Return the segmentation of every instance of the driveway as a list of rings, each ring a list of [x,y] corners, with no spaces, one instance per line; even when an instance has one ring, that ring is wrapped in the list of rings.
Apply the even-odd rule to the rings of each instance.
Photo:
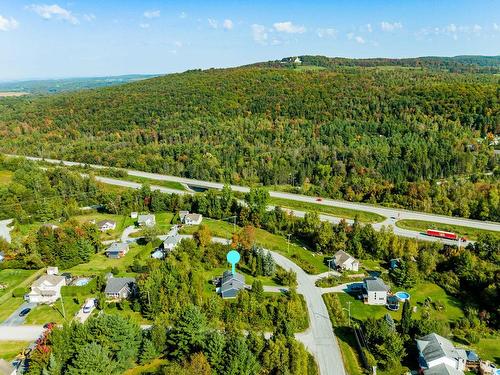
[[[93,298],[88,298],[77,313],[74,318],[75,320],[81,322],[79,323],[84,323],[90,316],[95,308],[95,299]],[[90,300],[94,300],[94,303],[90,309],[90,311],[86,313],[83,311],[84,307]]]
[[[38,305],[35,303],[31,303],[25,302],[0,325],[2,326],[16,326],[24,324],[26,318],[29,313],[23,317],[18,316],[22,310],[26,308],[31,308],[32,310]],[[0,330],[3,331],[5,327],[2,327]]]

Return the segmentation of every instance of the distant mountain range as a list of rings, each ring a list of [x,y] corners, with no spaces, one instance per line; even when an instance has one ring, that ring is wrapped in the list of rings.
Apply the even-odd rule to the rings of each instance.
[[[77,78],[54,79],[42,80],[11,81],[7,82],[0,82],[0,92],[22,92],[32,94],[37,94],[56,93],[110,86],[155,77],[158,75],[150,75],[132,74],[134,75],[111,76],[99,77]]]

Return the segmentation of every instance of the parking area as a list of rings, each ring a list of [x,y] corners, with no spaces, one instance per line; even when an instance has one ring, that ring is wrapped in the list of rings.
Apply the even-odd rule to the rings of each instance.
[[[18,326],[24,324],[26,318],[29,313],[23,316],[20,316],[21,311],[28,308],[32,310],[38,305],[35,303],[31,303],[25,302],[12,313],[5,321],[0,324],[3,326]]]

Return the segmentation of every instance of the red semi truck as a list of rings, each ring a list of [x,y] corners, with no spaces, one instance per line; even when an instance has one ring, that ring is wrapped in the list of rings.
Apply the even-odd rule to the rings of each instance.
[[[427,235],[433,237],[445,238],[446,239],[454,240],[459,241],[457,240],[466,241],[468,240],[464,237],[460,238],[456,233],[443,231],[438,230],[428,229],[426,232]]]

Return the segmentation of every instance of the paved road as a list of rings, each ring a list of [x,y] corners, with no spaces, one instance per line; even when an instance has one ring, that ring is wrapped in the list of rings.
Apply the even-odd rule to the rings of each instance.
[[[309,317],[309,328],[304,332],[296,334],[295,337],[304,344],[309,351],[313,354],[318,364],[321,375],[346,375],[339,345],[335,336],[333,330],[327,309],[322,297],[322,289],[315,286],[315,278],[308,274],[292,261],[276,252],[270,251],[276,263],[283,268],[287,270],[293,270],[297,275],[297,279],[298,285],[297,292],[303,295],[307,306]],[[214,237],[212,241],[226,244],[231,240]]]
[[[3,322],[0,325],[1,326],[0,331],[4,330],[5,326],[18,326],[23,324],[27,316],[26,314],[24,317],[19,316],[20,313],[23,309],[28,308],[32,309],[37,306],[37,305],[38,304],[25,302],[20,306]]]
[[[1,220],[0,223],[0,238],[2,238],[6,240],[9,244],[11,241],[10,231],[14,228],[9,226],[13,221],[13,219],[8,219],[6,220]]]
[[[406,219],[428,221],[446,224],[460,225],[475,228],[496,231],[500,231],[500,223],[494,222],[488,222],[462,218],[405,210],[337,200],[324,199],[320,202],[316,201],[315,197],[301,195],[274,191],[270,191],[271,197],[287,199],[302,202],[319,204],[327,206],[338,207],[376,213],[387,218],[384,222],[375,224],[374,227],[378,229],[383,226],[392,226],[396,234],[403,236],[425,240],[440,241],[447,243],[456,244],[456,242],[452,241],[437,239],[425,236],[415,231],[411,231],[399,228],[395,226],[395,220],[408,220]],[[221,189],[224,185],[220,183],[184,178],[180,177],[132,170],[126,170],[129,175],[162,181],[175,181],[193,187]],[[87,164],[82,163],[49,159],[45,159],[34,157],[27,157],[27,159],[38,161],[43,160],[47,162],[58,164],[62,163],[69,166],[83,166]],[[100,181],[116,185],[131,187],[135,187],[134,183],[126,181],[122,181],[103,177],[99,177]],[[250,188],[231,184],[231,188],[235,191],[244,192],[248,192]],[[180,191],[157,186],[154,188],[169,193],[180,193]],[[334,222],[340,220],[331,216],[321,215],[326,220]],[[91,164],[90,166],[97,169],[107,168],[104,166]],[[192,193],[191,191],[182,192],[186,194]],[[294,211],[298,216],[300,211]]]

